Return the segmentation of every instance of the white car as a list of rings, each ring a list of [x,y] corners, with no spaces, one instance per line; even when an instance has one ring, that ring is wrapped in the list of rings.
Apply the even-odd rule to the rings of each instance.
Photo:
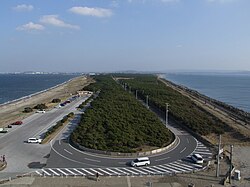
[[[150,164],[150,161],[148,157],[140,157],[142,158],[138,158],[134,160],[131,162],[131,166],[135,167],[142,166],[146,166]]]
[[[43,110],[37,110],[36,113],[45,113],[45,112],[44,108]]]
[[[191,157],[191,159],[195,162],[193,163],[199,164],[203,164],[204,159],[202,157],[200,154],[193,154]]]
[[[41,143],[42,141],[42,139],[34,138],[29,138],[27,142],[30,143]]]

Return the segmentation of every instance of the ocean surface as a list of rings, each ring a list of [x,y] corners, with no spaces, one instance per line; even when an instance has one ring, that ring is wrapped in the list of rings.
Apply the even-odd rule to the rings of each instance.
[[[166,79],[177,84],[185,86],[189,88],[197,91],[207,96],[243,110],[250,113],[250,73],[224,73],[226,74],[220,73],[215,73],[211,74],[201,73],[200,74],[196,73],[192,74],[193,73],[169,73],[165,74],[165,79]]]
[[[49,88],[57,85],[76,77],[76,75],[53,74],[0,74],[0,104],[20,98]]]

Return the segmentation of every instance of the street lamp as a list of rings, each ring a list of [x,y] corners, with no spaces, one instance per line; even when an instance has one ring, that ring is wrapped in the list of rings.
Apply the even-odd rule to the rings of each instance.
[[[169,105],[170,104],[166,103],[166,127],[168,124],[168,114],[169,108],[168,110]]]

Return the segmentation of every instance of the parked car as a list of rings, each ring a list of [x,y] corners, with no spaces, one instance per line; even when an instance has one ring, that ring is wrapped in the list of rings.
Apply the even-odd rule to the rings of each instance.
[[[8,131],[8,129],[4,128],[0,128],[0,133],[7,133]]]
[[[12,125],[20,125],[24,123],[21,121],[17,121],[11,124]]]
[[[45,113],[45,112],[44,108],[43,110],[37,110],[36,113]]]
[[[191,160],[192,159],[194,163],[199,164],[203,164],[204,159],[202,157],[200,154],[194,154],[191,156]]]
[[[42,141],[42,139],[34,138],[29,138],[27,142],[30,143],[41,143]]]
[[[150,161],[148,157],[140,157],[142,158],[138,158],[134,160],[131,162],[131,166],[135,167],[142,166],[146,166],[150,164]]]

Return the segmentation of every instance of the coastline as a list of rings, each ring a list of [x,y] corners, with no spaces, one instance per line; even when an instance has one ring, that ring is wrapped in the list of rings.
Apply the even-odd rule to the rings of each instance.
[[[72,78],[68,80],[56,85],[52,87],[50,87],[46,89],[36,92],[32,94],[28,95],[12,100],[2,103],[0,103],[0,107],[4,106],[5,105],[11,104],[22,100],[28,99],[32,97],[48,91],[63,85],[66,84],[76,78],[78,77],[73,77],[75,78]]]
[[[164,83],[167,86],[173,89],[192,100],[196,105],[210,114],[216,117],[223,122],[230,128],[230,132],[225,132],[223,135],[223,140],[228,143],[235,144],[239,144],[241,145],[250,143],[249,139],[250,139],[249,113],[248,113],[224,103],[208,97],[199,93],[199,92],[192,90],[184,86],[181,86],[174,83],[159,75],[158,74],[158,79]],[[218,135],[213,134],[207,137],[203,137],[213,144],[216,144],[218,140]]]
[[[90,82],[90,79],[84,76],[80,76],[71,79],[65,82],[47,89],[35,93],[28,96],[23,97],[16,100],[11,101],[11,102],[0,105],[0,127],[4,127],[13,122],[18,120],[22,120],[33,114],[35,112],[27,113],[23,113],[23,109],[26,107],[32,107],[32,108],[36,105],[42,103],[46,103],[49,108],[50,108],[54,107],[57,103],[54,104],[50,102],[55,98],[61,98],[59,99],[64,100],[69,97],[70,97],[71,94],[74,94],[85,86]]]

